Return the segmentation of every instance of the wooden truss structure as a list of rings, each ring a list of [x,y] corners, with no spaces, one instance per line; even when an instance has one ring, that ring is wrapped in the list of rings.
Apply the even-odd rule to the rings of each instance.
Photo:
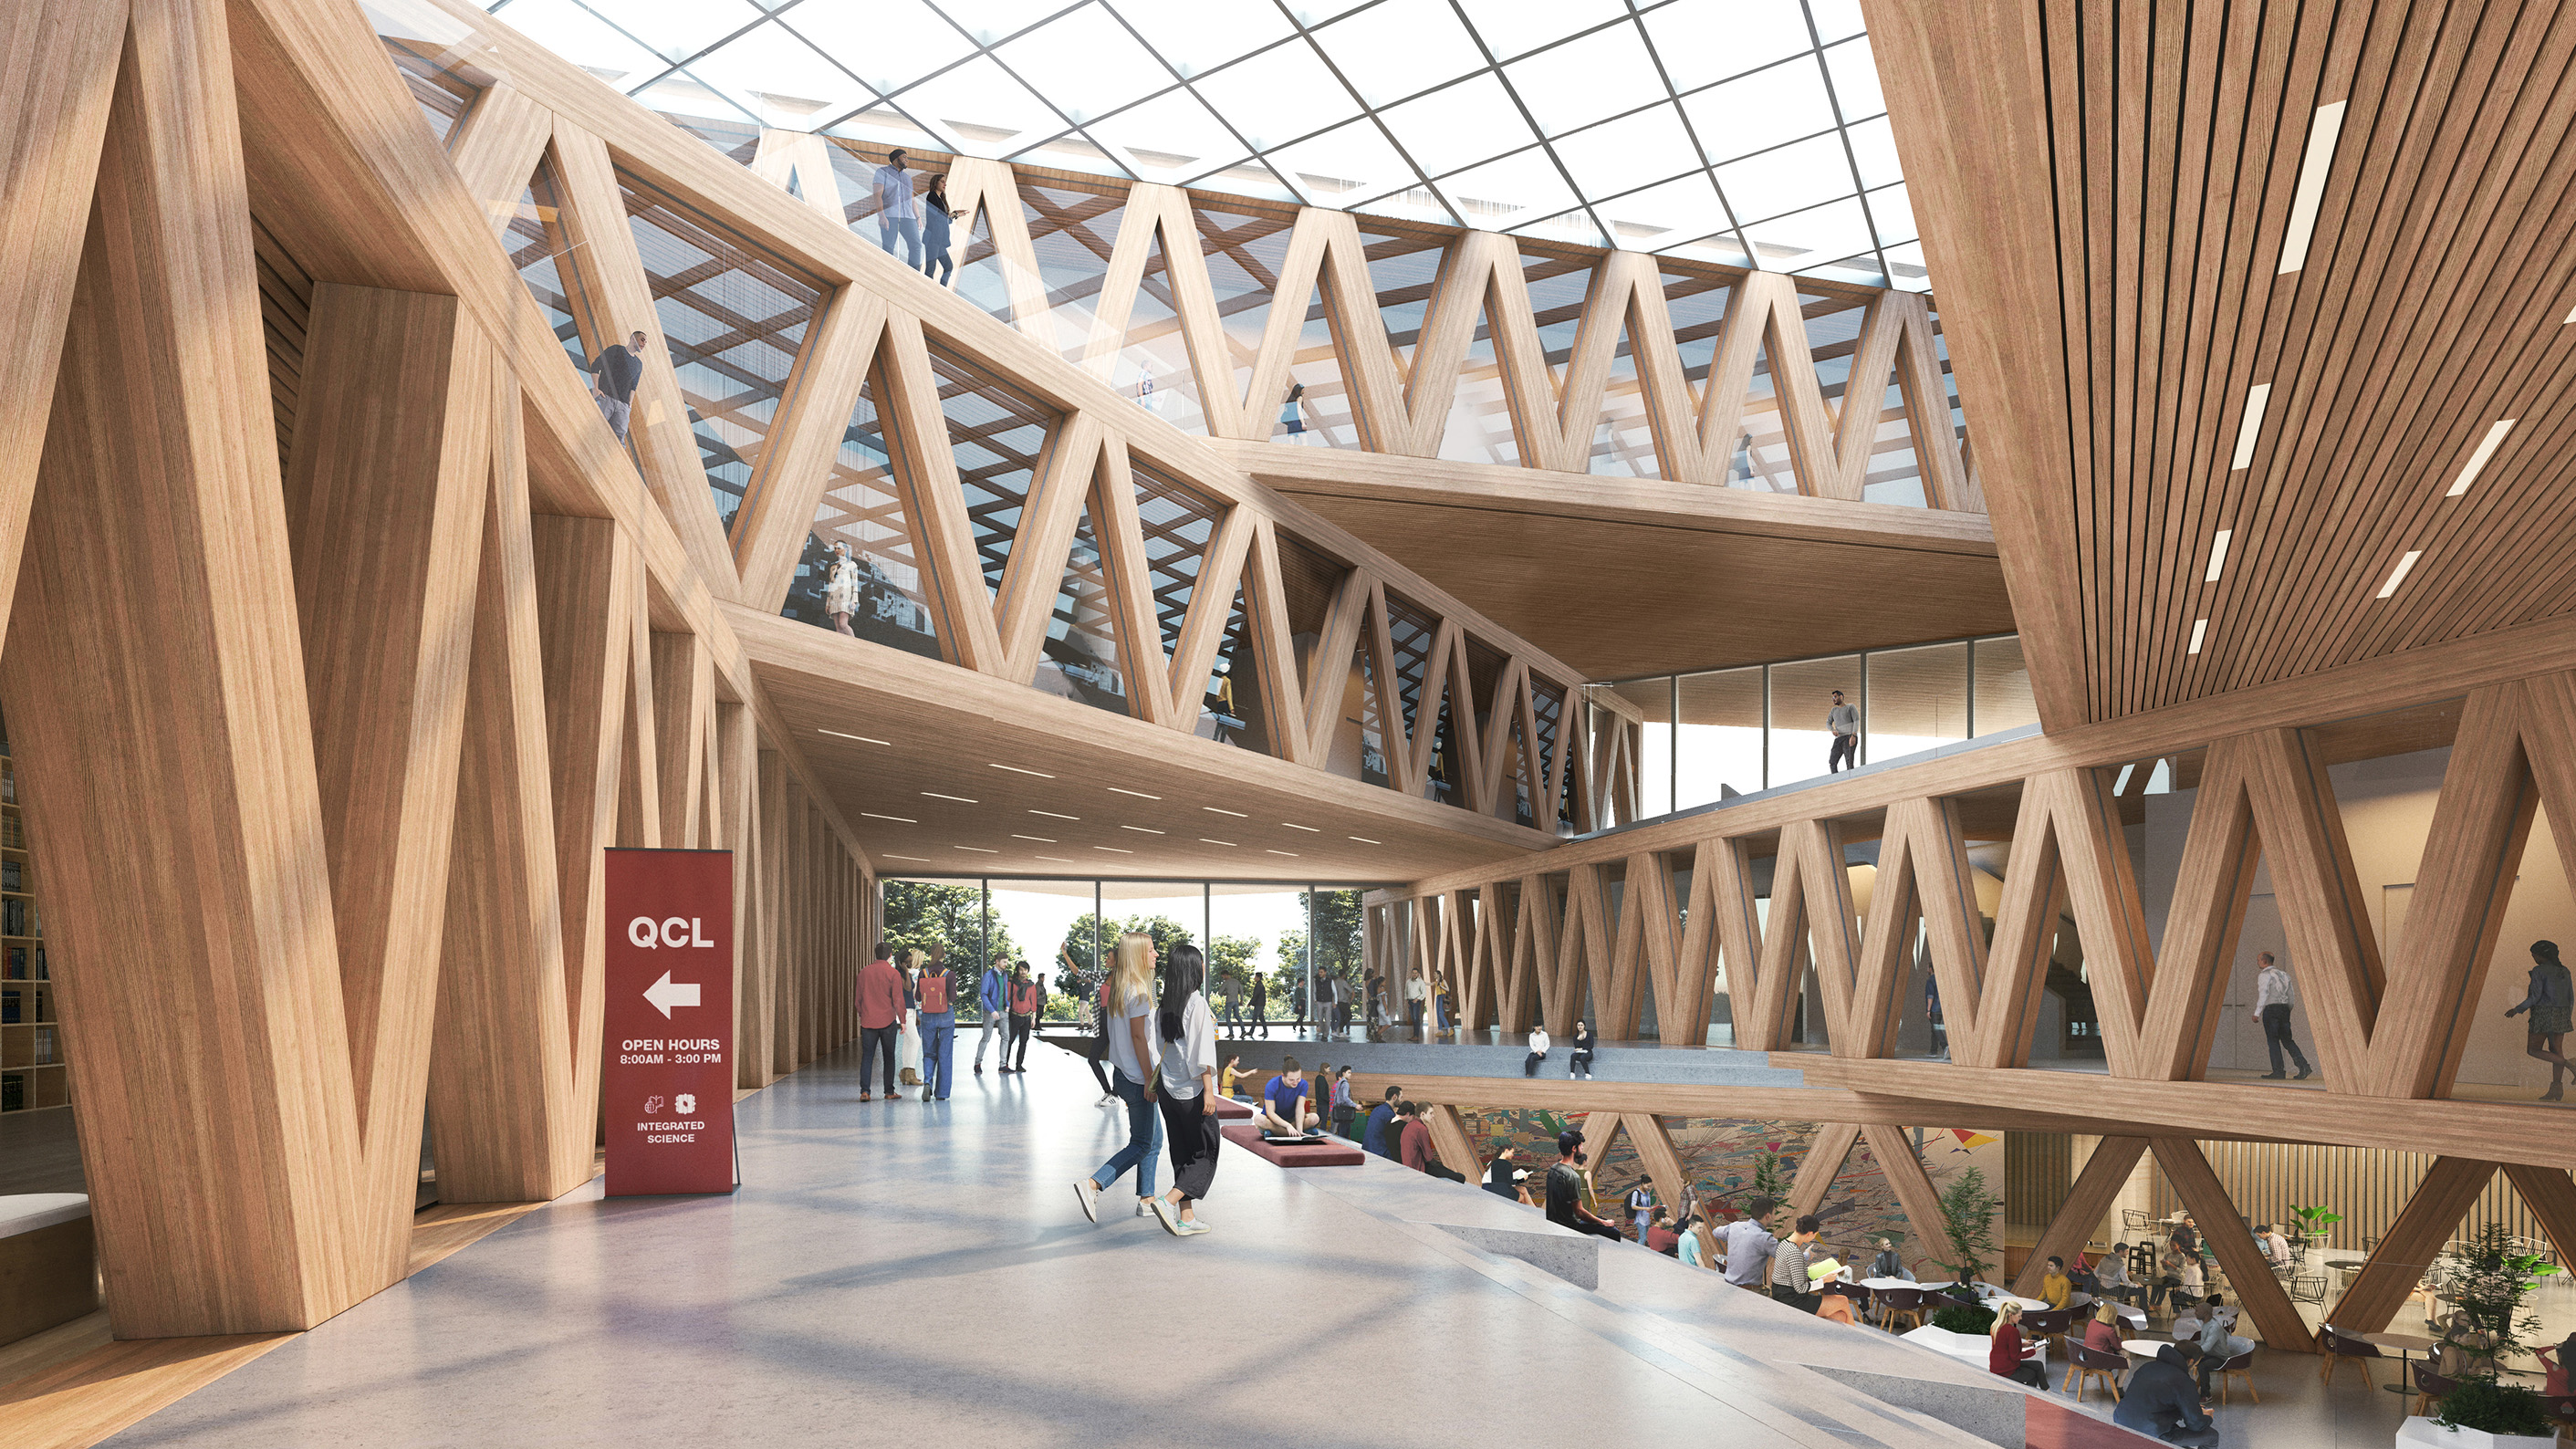
[[[1297,764],[1359,777],[1550,832],[1561,818],[1584,830],[1605,818],[1573,700],[1574,673],[1323,518],[1255,484],[1211,448],[1111,390],[1090,370],[1056,358],[1043,295],[1023,289],[1028,315],[1015,331],[850,232],[819,137],[770,136],[747,169],[469,6],[445,4],[458,26],[448,58],[488,78],[444,139],[448,158],[479,212],[517,255],[522,198],[547,183],[546,224],[578,348],[592,356],[690,280],[648,269],[629,223],[632,195],[649,189],[707,229],[708,245],[813,292],[790,370],[757,396],[769,404],[728,531],[691,428],[749,416],[743,400],[708,396],[702,368],[685,380],[669,349],[650,352],[635,405],[635,465],[710,592],[726,602],[775,613],[786,603],[810,539],[900,514],[940,658],[991,677],[1031,684],[1073,610],[1106,617],[1131,719],[1185,734],[1201,732],[1217,677],[1254,728],[1234,742]],[[1023,495],[991,496],[970,459],[993,454],[995,424],[978,433],[952,407],[969,380],[1044,433]],[[950,174],[960,218],[984,208],[1006,247],[1025,247],[1009,167],[963,159]],[[866,479],[849,463],[854,410],[882,426],[889,476]],[[1140,499],[1174,499],[1196,528],[1195,556],[1158,573],[1182,528],[1141,514]],[[1130,197],[1129,226],[1142,245],[1162,204],[1186,222],[1186,198]],[[1132,300],[1143,258],[1124,243],[1109,272]],[[576,377],[530,334],[530,365]],[[1379,746],[1366,761],[1356,743],[1363,718]],[[1185,226],[1166,215],[1175,258]]]

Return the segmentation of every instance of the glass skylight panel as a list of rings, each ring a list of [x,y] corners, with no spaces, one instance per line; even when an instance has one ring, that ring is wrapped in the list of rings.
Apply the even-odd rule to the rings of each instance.
[[[755,117],[768,127],[803,130],[832,121],[874,100],[872,93],[797,37],[772,22],[759,25],[690,65],[689,70],[700,82],[738,101],[749,101]]]
[[[638,85],[667,68],[667,63],[630,37],[571,0],[511,0],[501,18],[539,44],[622,90]]]
[[[1867,189],[1883,186],[1902,179],[1902,172],[1889,121],[1883,116],[1847,128],[1845,134],[1849,142],[1861,184]]]
[[[1176,90],[1086,126],[1093,139],[1121,150],[1141,178],[1176,183],[1241,160],[1245,149],[1223,122],[1190,91]]]
[[[1581,246],[1605,247],[1610,244],[1587,210],[1575,210],[1516,228],[1515,234]]]
[[[1463,0],[1461,8],[1497,59],[1506,61],[1561,39],[1626,16],[1629,12],[1619,0]]]
[[[1883,253],[1887,268],[1886,285],[1910,291],[1921,292],[1930,290],[1929,272],[1925,264],[1920,241],[1887,247]]]
[[[892,97],[917,120],[955,135],[961,153],[999,158],[1067,129],[1065,121],[988,57],[980,56]]]
[[[1866,194],[1875,233],[1886,244],[1915,240],[1919,233],[1912,210],[1907,186],[1901,183]]]
[[[1534,146],[1517,153],[1443,178],[1439,184],[1467,226],[1485,230],[1508,230],[1533,218],[1549,216],[1577,206],[1580,201],[1545,148]]]
[[[1314,40],[1351,88],[1370,106],[1385,105],[1483,67],[1483,55],[1446,0],[1383,0],[1314,32]]]
[[[1294,185],[1318,204],[1339,206],[1374,198],[1414,183],[1415,174],[1373,121],[1361,119],[1309,140],[1269,153],[1269,161]]]
[[[680,63],[761,19],[762,11],[742,0],[625,0],[605,10],[616,26],[674,63]]]
[[[1299,23],[1311,29],[1322,25],[1334,18],[1358,8],[1369,0],[1291,0],[1287,7]]]
[[[1206,0],[1107,0],[1109,7],[1125,20],[1166,63],[1185,77],[1197,75],[1295,34],[1293,26],[1274,4],[1211,4]]]
[[[880,92],[895,90],[973,53],[976,45],[922,0],[871,0],[865,7],[808,2],[784,11],[778,22],[802,37]],[[529,0],[515,0],[512,10]]]
[[[931,0],[979,44],[990,45],[1082,4],[1084,0]]]
[[[1828,47],[1822,53],[1833,82],[1836,100],[1845,119],[1857,119],[1882,114],[1887,110],[1867,37],[1860,37]]]
[[[1674,106],[1665,104],[1560,138],[1554,148],[1582,190],[1596,200],[1702,170],[1700,155]]]
[[[1705,173],[1696,169],[1686,175],[1603,203],[1597,208],[1604,222],[1619,234],[1623,245],[1649,249],[1727,229],[1731,224],[1714,185]]]
[[[1090,6],[1046,24],[996,49],[995,56],[1024,82],[1081,122],[1102,115],[1178,83],[1126,28],[1101,7]]]
[[[1542,129],[1551,135],[1561,134],[1631,109],[1653,98],[1653,62],[1634,24],[1619,24],[1582,36],[1505,66],[1505,74]]]
[[[1855,196],[1762,222],[1747,224],[1743,229],[1769,268],[1794,271],[1869,250],[1874,243],[1859,199]]]
[[[1801,210],[1837,196],[1847,195],[1856,190],[1839,135],[1827,134],[1781,147],[1715,169],[1717,181],[1739,218],[1761,218]]]
[[[1212,74],[1196,88],[1218,113],[1228,118],[1256,148],[1277,147],[1355,116],[1361,108],[1308,45],[1300,43],[1276,47]]]
[[[1811,55],[1777,65],[1684,97],[1681,103],[1690,117],[1701,145],[1712,159],[1723,162],[1833,129],[1835,114],[1822,72]]]
[[[1529,145],[1536,140],[1500,79],[1488,72],[1382,111],[1381,120],[1425,175],[1436,178],[1473,165],[1498,153]]]
[[[1641,17],[1674,88],[1685,93],[1794,55],[1812,51],[1814,44],[1799,0],[1671,0]]]
[[[1806,8],[1816,30],[1819,44],[1830,45],[1839,40],[1862,33],[1866,28],[1863,10],[1858,0],[1807,0]]]

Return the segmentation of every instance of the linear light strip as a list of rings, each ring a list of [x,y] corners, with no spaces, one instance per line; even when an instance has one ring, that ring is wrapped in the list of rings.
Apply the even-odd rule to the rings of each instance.
[[[899,817],[863,811],[859,813],[865,818],[885,820],[900,823],[915,824],[919,823],[917,819],[906,817]]]
[[[817,728],[819,733],[861,742],[890,747],[889,742],[871,737],[860,736],[834,730]]]
[[[2447,490],[2445,497],[2457,497],[2463,495],[2480,474],[2515,425],[2515,419],[2507,418],[2493,423],[2457,477]]]
[[[2379,590],[2376,597],[2381,600],[2389,599],[2405,579],[2422,554],[2421,550],[2407,551],[2398,562],[2387,580]]]
[[[2232,471],[2245,469],[2250,465],[2258,442],[2272,384],[2262,383],[2249,387],[2243,418],[2230,467]]]
[[[2310,246],[2322,196],[2328,179],[2346,104],[2340,101],[2318,107],[2313,118],[2276,275],[2301,271]]]
[[[1121,787],[1109,786],[1110,791],[1144,799],[1160,801],[1163,797],[1159,795],[1150,794]]]
[[[988,767],[1040,778],[1053,779],[1058,777],[1049,773],[993,762],[988,762]]]
[[[2195,620],[2186,654],[2195,655],[2201,652],[2207,623],[2206,617]]]
[[[966,797],[960,797],[939,792],[923,790],[918,793],[926,797],[943,799],[961,803],[975,804],[980,801]]]
[[[2205,575],[2204,582],[2214,583],[2220,580],[2232,536],[2232,530],[2222,529],[2215,533]]]

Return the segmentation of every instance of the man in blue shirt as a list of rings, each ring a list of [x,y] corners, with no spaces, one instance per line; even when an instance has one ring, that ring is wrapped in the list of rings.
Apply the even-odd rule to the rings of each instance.
[[[1265,1110],[1259,1126],[1265,1131],[1291,1135],[1302,1134],[1314,1119],[1307,1107],[1309,1092],[1304,1082],[1300,1064],[1293,1056],[1283,1059],[1281,1072],[1271,1080],[1265,1091]]]
[[[978,997],[983,1022],[974,1063],[974,1071],[981,1075],[986,1050],[994,1034],[1007,1031],[1009,984],[998,962],[989,961],[981,979]],[[1005,1048],[1007,1053],[1008,1039],[1006,1035]]]
[[[1397,1084],[1386,1088],[1384,1100],[1369,1112],[1364,1128],[1362,1144],[1366,1152],[1393,1159],[1398,1155],[1394,1143],[1388,1140],[1396,1118],[1396,1104],[1403,1090]]]

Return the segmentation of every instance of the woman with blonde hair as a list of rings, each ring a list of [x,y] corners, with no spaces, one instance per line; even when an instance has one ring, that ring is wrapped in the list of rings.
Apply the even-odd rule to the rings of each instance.
[[[2118,1306],[2114,1300],[2104,1299],[2098,1303],[2084,1332],[2085,1347],[2099,1351],[2116,1354],[2123,1351]]]
[[[1155,958],[1153,940],[1144,933],[1128,932],[1120,935],[1115,949],[1115,966],[1107,984],[1102,1029],[1112,1070],[1112,1087],[1126,1108],[1130,1140],[1091,1175],[1076,1182],[1077,1199],[1087,1218],[1097,1223],[1099,1195],[1131,1167],[1135,1171],[1137,1194],[1136,1216],[1148,1215],[1154,1195],[1155,1160],[1163,1145],[1163,1124],[1156,1101],[1157,1055],[1154,1039],[1155,995],[1153,985]]]
[[[2037,1346],[2025,1347],[2019,1324],[2023,1314],[2022,1304],[2016,1299],[2008,1299],[2001,1302],[1992,1328],[1989,1355],[1989,1371],[2036,1388],[2048,1388],[2047,1372],[2039,1363],[2032,1361],[2031,1355],[2039,1351]]]

